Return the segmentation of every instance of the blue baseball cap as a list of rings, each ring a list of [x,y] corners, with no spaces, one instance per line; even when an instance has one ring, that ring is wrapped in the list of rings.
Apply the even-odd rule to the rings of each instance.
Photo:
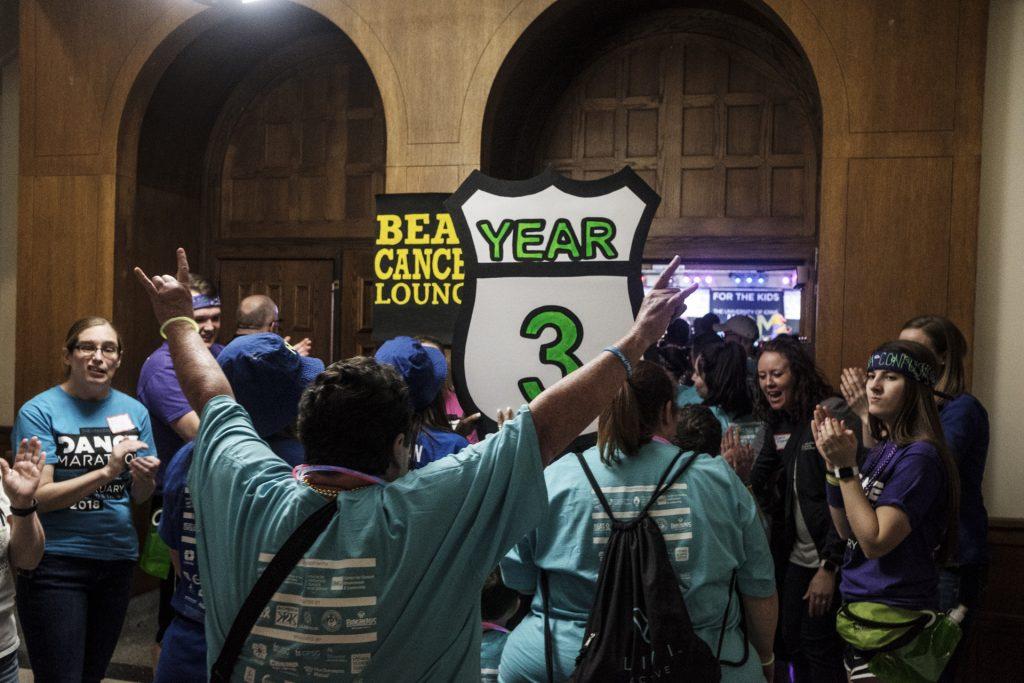
[[[376,352],[375,357],[378,363],[391,365],[401,374],[407,385],[413,409],[418,412],[430,405],[442,387],[447,375],[447,363],[443,353],[435,348],[422,345],[419,341],[407,336],[399,336],[385,342]]]
[[[299,400],[304,390],[324,369],[323,361],[315,358],[301,356],[278,335],[271,332],[239,336],[224,347],[217,359],[233,389],[237,402],[248,412],[259,435],[265,437],[278,433],[297,420]]]

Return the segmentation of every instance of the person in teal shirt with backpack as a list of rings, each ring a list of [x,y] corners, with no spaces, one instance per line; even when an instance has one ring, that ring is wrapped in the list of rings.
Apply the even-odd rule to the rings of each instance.
[[[725,621],[724,641],[720,654],[722,681],[749,681],[762,679],[762,664],[770,670],[777,609],[773,565],[755,502],[725,459],[698,454],[692,464],[650,508],[649,516],[657,522],[695,631],[715,654]],[[553,638],[554,681],[568,680],[584,641],[585,628],[594,603],[604,548],[608,547],[611,526],[577,458],[565,456],[545,471],[549,511],[545,521],[532,531],[500,563],[505,584],[523,593],[534,594],[530,612],[509,636],[500,665],[500,680],[506,683],[546,680],[542,575],[548,575],[548,616]],[[632,520],[648,502],[668,468],[675,473],[680,449],[667,441],[675,432],[674,388],[666,372],[653,363],[641,362],[599,421],[599,445],[582,454],[618,521]],[[751,648],[740,630],[740,600],[745,610]],[[695,454],[683,454],[678,459],[683,463]],[[731,595],[732,576],[739,595]]]

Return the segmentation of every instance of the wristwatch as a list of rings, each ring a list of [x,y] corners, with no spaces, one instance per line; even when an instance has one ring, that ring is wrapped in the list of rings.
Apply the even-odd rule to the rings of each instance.
[[[834,562],[828,559],[823,559],[820,564],[820,567],[830,573],[835,573],[839,569],[838,565]]]
[[[859,476],[859,468],[855,465],[851,466],[845,467],[836,467],[831,472],[833,476],[840,480],[844,480]]]

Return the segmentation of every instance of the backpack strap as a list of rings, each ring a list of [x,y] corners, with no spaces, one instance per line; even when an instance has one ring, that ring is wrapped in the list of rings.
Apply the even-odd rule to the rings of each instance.
[[[589,482],[591,487],[609,518],[612,523],[617,523],[609,504],[603,493],[592,472],[581,453],[576,453],[576,456]]]
[[[226,637],[220,653],[211,670],[210,678],[212,682],[224,683],[230,681],[237,660],[244,644],[264,607],[306,552],[327,527],[339,509],[336,500],[332,500],[309,516],[288,538],[260,576],[238,612]]]
[[[553,652],[553,638],[549,620],[549,598],[548,575],[546,571],[542,569],[540,571],[540,582],[543,612],[544,644],[544,649],[545,663],[548,683],[553,683],[554,679]]]
[[[644,517],[657,499],[669,489],[697,458],[698,454],[694,453],[678,472],[667,481],[669,474],[684,452],[680,450],[662,474],[650,499],[636,519],[638,520]],[[575,454],[592,489],[610,520],[613,524],[618,522],[592,471],[581,453]]]
[[[729,586],[729,594],[720,632],[716,653],[716,658],[721,665],[733,667],[741,667],[747,662],[749,655],[749,642],[747,638],[747,632],[745,616],[745,610],[741,599],[737,600],[740,610],[740,628],[743,635],[744,650],[741,659],[734,662],[721,660],[721,653],[724,643],[724,639],[727,628],[727,623],[733,597],[734,593],[739,594],[736,588],[737,576],[737,569],[733,569]]]

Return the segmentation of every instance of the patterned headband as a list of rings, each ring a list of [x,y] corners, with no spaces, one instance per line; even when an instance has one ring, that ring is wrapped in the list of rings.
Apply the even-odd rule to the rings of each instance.
[[[876,352],[871,356],[867,367],[867,371],[880,370],[888,370],[897,372],[924,385],[930,389],[934,389],[937,381],[935,370],[930,364],[916,360],[904,352]]]
[[[192,305],[194,310],[205,308],[218,307],[222,306],[220,298],[215,296],[211,297],[201,294],[197,294],[192,296]]]

